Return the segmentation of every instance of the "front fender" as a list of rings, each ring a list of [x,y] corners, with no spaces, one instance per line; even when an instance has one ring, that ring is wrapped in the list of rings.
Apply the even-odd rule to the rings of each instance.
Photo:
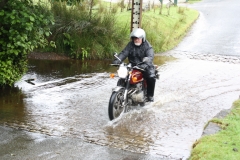
[[[125,89],[123,88],[125,87],[117,86],[111,90],[113,91],[111,92],[117,92],[121,90],[121,89]]]

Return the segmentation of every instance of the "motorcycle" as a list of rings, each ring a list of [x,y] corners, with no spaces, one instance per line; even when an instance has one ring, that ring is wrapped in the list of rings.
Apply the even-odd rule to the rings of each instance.
[[[127,64],[128,63],[121,62],[121,58],[120,60],[115,53],[114,57],[118,59],[121,63],[119,64],[110,64],[113,66],[117,66],[118,68],[117,72],[118,74],[119,80],[118,78],[117,87],[113,88],[111,96],[109,102],[108,109],[109,119],[111,120],[115,119],[121,115],[122,114],[134,109],[135,107],[139,105],[142,107],[144,106],[147,100],[147,84],[146,79],[144,79],[143,73],[145,70],[137,66],[147,61],[147,56],[144,61],[134,66],[133,66],[131,62]],[[157,79],[159,79],[158,68],[158,66],[154,64],[155,68],[155,74]],[[112,74],[110,76],[111,78],[116,77],[114,76],[116,75]]]

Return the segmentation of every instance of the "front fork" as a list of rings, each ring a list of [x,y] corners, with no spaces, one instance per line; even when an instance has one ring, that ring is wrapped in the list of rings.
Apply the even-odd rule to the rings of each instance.
[[[128,93],[130,85],[130,80],[131,76],[130,74],[127,80],[126,85],[124,92],[124,101],[122,106],[124,107],[124,112],[127,112],[128,106]]]

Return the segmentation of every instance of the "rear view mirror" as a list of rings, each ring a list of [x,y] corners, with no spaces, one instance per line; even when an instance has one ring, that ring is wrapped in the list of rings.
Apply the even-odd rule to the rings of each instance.
[[[114,57],[120,61],[120,62],[123,61],[119,58],[117,53],[115,51],[114,53]]]

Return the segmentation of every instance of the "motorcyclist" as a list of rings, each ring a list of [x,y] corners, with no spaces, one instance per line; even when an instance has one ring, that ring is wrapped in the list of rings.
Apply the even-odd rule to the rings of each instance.
[[[144,75],[146,79],[147,83],[147,101],[152,102],[154,101],[154,94],[156,78],[155,73],[155,68],[153,63],[154,53],[153,49],[151,45],[146,39],[146,34],[144,30],[140,28],[137,28],[132,31],[130,35],[131,40],[123,50],[119,53],[118,57],[123,61],[128,57],[129,62],[130,62],[134,65],[136,65],[141,62],[145,62],[142,64],[137,66],[145,70]],[[121,63],[118,59],[114,59],[113,64],[117,64]],[[149,58],[144,58],[147,57]]]

